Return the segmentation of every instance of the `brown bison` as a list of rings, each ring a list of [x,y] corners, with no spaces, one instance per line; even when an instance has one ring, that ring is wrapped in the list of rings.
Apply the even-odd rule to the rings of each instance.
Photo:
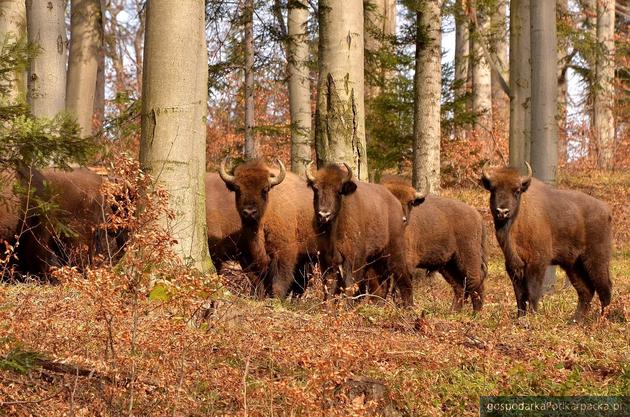
[[[454,294],[452,309],[460,312],[465,299],[470,295],[474,311],[481,310],[483,303],[484,283],[487,273],[486,250],[486,232],[482,217],[476,209],[456,200],[435,196],[426,196],[427,192],[419,193],[401,177],[387,176],[380,181],[402,204],[406,219],[405,238],[405,253],[409,268],[423,268],[429,271],[439,271],[452,287]]]
[[[219,173],[227,188],[235,194],[235,204],[242,223],[242,247],[246,261],[251,262],[253,269],[260,277],[263,288],[267,293],[277,297],[285,297],[290,290],[300,293],[305,285],[305,274],[306,266],[316,259],[316,240],[312,226],[313,218],[312,196],[304,180],[292,173],[287,173],[281,161],[277,161],[280,168],[279,172],[272,172],[266,164],[258,159],[238,165],[231,174],[226,171],[227,158],[222,161]]]
[[[112,208],[107,206],[101,187],[104,181],[103,177],[87,168],[76,168],[69,171],[53,168],[48,168],[41,171],[45,181],[45,191],[47,198],[52,204],[52,211],[43,213],[42,224],[42,236],[48,236],[47,246],[56,253],[58,263],[84,267],[92,263],[97,255],[101,255],[109,259],[116,259],[119,255],[121,242],[114,233],[108,233],[105,224]]]
[[[580,192],[557,190],[532,177],[531,167],[527,163],[528,175],[522,177],[515,169],[507,168],[484,169],[481,178],[482,185],[490,192],[490,207],[494,221],[497,239],[504,253],[506,268],[512,282],[517,302],[518,317],[526,314],[528,304],[531,311],[536,311],[542,292],[542,286],[546,268],[550,265],[558,265],[565,270],[578,295],[578,305],[573,319],[580,322],[588,312],[594,293],[598,294],[603,312],[610,302],[612,285],[609,269],[611,245],[612,213],[606,203]]]
[[[340,274],[333,282],[332,293],[338,292],[340,287],[350,292],[355,283],[362,285],[365,281],[366,268],[371,267],[383,274],[383,278],[391,274],[400,292],[403,304],[409,306],[413,304],[411,276],[404,258],[404,247],[403,232],[404,228],[403,211],[399,202],[384,186],[354,180],[352,171],[346,163],[345,170],[337,164],[330,164],[314,173],[310,173],[310,163],[307,172],[308,184],[313,190],[320,255],[322,259],[322,270],[329,274],[339,270]]]
[[[235,195],[226,188],[225,184],[218,173],[207,173],[205,180],[206,208],[206,221],[208,233],[208,244],[211,257],[217,271],[220,271],[226,261],[231,261],[240,262],[241,266],[245,267],[242,261],[242,254],[240,249],[241,231],[241,220],[236,207]]]

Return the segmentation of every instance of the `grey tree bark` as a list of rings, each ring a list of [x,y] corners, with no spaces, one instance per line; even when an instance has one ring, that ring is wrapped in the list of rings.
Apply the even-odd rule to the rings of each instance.
[[[491,48],[496,66],[500,73],[498,74],[492,70],[491,82],[493,111],[493,116],[497,122],[501,122],[508,121],[509,115],[509,98],[503,89],[499,80],[500,75],[506,80],[509,78],[508,63],[508,50],[507,23],[507,0],[497,0],[496,9],[491,16],[491,23],[492,43]]]
[[[437,192],[440,188],[440,150],[441,130],[440,126],[441,68],[441,1],[423,0],[418,3],[420,8],[417,14],[417,22],[414,87],[414,138],[413,151],[414,155],[412,180],[415,188],[420,190],[425,184],[425,178],[429,181],[430,192]]]
[[[47,1],[27,0],[26,5],[29,43],[39,46],[39,53],[31,60],[28,79],[28,100],[31,112],[34,116],[51,118],[65,110],[67,43],[65,23],[65,16],[66,0]]]
[[[166,228],[177,242],[174,249],[184,263],[203,272],[214,270],[208,252],[205,219],[205,152],[207,101],[207,47],[205,38],[204,0],[151,0],[147,4],[142,104],[142,130],[140,158],[142,168],[154,176],[156,185],[164,188],[169,194],[169,206],[175,213],[174,219],[162,218],[161,225]]]
[[[0,44],[4,44],[6,39],[11,39],[12,42],[25,40],[27,35],[26,33],[27,27],[25,2],[22,0],[0,0]],[[26,101],[26,74],[21,71],[16,71],[11,77],[11,85],[8,91],[7,98],[12,103]]]
[[[469,28],[468,5],[468,0],[456,0],[454,13],[456,37],[455,44],[455,75],[454,73],[456,99],[464,96],[470,87],[468,81],[470,54],[470,37]],[[456,132],[457,138],[466,139],[466,129],[461,129]]]
[[[104,46],[105,28],[105,22],[106,0],[100,0],[101,16],[102,16],[101,23],[101,44],[99,48],[97,73],[95,91],[94,108],[93,112],[96,125],[96,129],[100,129],[104,120],[105,108],[105,50]]]
[[[244,38],[245,64],[244,72],[245,82],[244,88],[245,102],[245,127],[244,150],[244,157],[247,159],[254,159],[259,156],[258,145],[254,133],[255,123],[254,90],[254,56],[253,17],[254,5],[253,0],[246,0],[243,13],[244,25]]]
[[[362,180],[368,180],[368,169],[365,136],[364,79],[364,63],[363,2],[359,0],[319,0],[319,71],[316,125],[316,142],[318,163],[345,162],[351,166],[356,176]]]
[[[532,106],[531,115],[531,158],[533,173],[535,177],[549,184],[555,185],[558,161],[557,127],[556,118],[557,80],[557,45],[556,22],[556,2],[545,0],[531,0],[530,7],[531,31],[531,55],[532,77],[531,102]],[[545,275],[544,286],[547,292],[552,290],[555,282],[555,268],[548,268]]]
[[[81,135],[85,137],[92,135],[93,114],[99,55],[102,44],[102,21],[100,0],[71,0],[71,15],[70,46],[66,90],[66,110],[75,116],[81,129]]]
[[[598,151],[598,167],[605,169],[611,169],[614,161],[615,129],[613,109],[615,92],[614,84],[615,70],[614,56],[615,52],[614,36],[615,32],[615,0],[597,0],[597,39],[599,50],[596,58],[594,94],[594,133]]]
[[[378,53],[383,47],[389,47],[389,37],[396,34],[396,2],[393,0],[366,0],[364,3],[364,24],[365,46],[366,51],[373,53]],[[366,74],[371,74],[371,76],[376,78],[376,83],[366,83],[365,90],[366,94],[366,98],[373,98],[378,96],[380,92],[380,86],[385,80],[388,74],[385,68],[378,62],[369,63],[366,59],[365,68]]]
[[[531,55],[530,40],[530,0],[510,0],[510,36],[509,65],[510,75],[509,79],[510,85],[510,116],[509,139],[509,161],[511,166],[520,170],[525,173],[525,162],[530,160],[531,130],[531,64],[530,59]]]
[[[477,25],[472,26],[471,46],[472,54],[472,68],[473,110],[478,116],[475,129],[482,138],[489,138],[488,131],[492,130],[492,98],[491,67],[486,57],[483,52],[483,47],[481,43],[485,41],[482,34],[488,34],[490,27],[490,20],[486,13],[477,10]],[[488,151],[491,148],[492,144],[488,139],[487,144]]]
[[[288,13],[288,61],[289,83],[289,99],[291,118],[291,171],[304,177],[306,166],[311,160],[311,145],[312,147],[310,85],[308,62],[309,54],[307,31],[307,26],[309,15],[308,4],[303,0],[294,0],[289,2]]]

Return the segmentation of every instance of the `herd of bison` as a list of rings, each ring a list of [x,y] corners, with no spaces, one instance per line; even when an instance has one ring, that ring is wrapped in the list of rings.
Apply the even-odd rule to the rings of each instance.
[[[344,293],[352,298],[367,296],[379,298],[394,297],[404,306],[413,306],[412,273],[417,268],[440,272],[453,289],[453,310],[459,311],[469,298],[475,311],[482,310],[487,269],[487,234],[482,217],[475,208],[456,200],[417,191],[403,178],[385,175],[378,185],[357,180],[347,164],[330,164],[318,170],[309,163],[305,179],[287,171],[280,160],[276,169],[259,160],[252,160],[231,168],[226,157],[217,172],[206,175],[206,213],[210,254],[218,271],[226,261],[238,261],[251,281],[254,295],[280,297],[303,294],[317,264],[328,295]],[[555,189],[533,178],[528,164],[528,175],[522,176],[517,170],[505,167],[483,169],[480,182],[489,193],[496,237],[505,257],[505,267],[513,285],[519,317],[538,308],[546,267],[556,264],[563,268],[578,294],[578,305],[572,320],[583,321],[596,292],[603,311],[610,303],[612,286],[609,268],[612,246],[612,214],[607,204],[581,192]],[[66,171],[51,168],[40,170],[21,168],[0,174],[0,241],[13,256],[4,258],[4,278],[9,268],[20,276],[35,275],[46,279],[51,266],[86,264],[96,255],[110,255],[124,246],[125,233],[109,233],[100,226],[115,207],[107,207],[101,188],[104,178],[84,167]],[[55,214],[29,208],[48,200]],[[86,257],[71,256],[75,248],[85,248]]]

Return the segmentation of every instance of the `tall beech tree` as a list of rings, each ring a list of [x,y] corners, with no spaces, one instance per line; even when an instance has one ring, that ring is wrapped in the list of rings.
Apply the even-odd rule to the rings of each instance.
[[[441,129],[440,125],[441,71],[441,1],[423,0],[417,3],[418,9],[416,13],[416,43],[414,89],[414,99],[413,166],[413,184],[416,189],[421,189],[424,185],[425,179],[429,180],[430,190],[434,192],[440,190],[440,151]]]
[[[359,0],[319,0],[319,71],[316,122],[316,136],[317,156],[319,164],[334,162],[345,162],[351,166],[355,175],[362,180],[368,180],[368,167],[365,136],[364,80],[364,59],[363,2]]]
[[[24,0],[2,0],[0,3],[0,46],[11,43],[22,42],[26,41],[26,10]],[[9,102],[15,103],[25,101],[26,93],[26,74],[17,66],[12,72],[11,76],[7,77],[10,84],[5,95]]]
[[[156,184],[169,192],[169,205],[176,215],[172,218],[163,218],[161,222],[176,240],[175,251],[186,264],[203,272],[214,269],[208,253],[205,219],[205,152],[207,101],[208,64],[203,0],[151,0],[147,5],[143,77],[142,110],[142,132],[140,153],[141,167],[154,176]]]
[[[66,83],[67,43],[65,20],[65,12],[66,0],[41,1],[37,0],[27,0],[26,4],[28,28],[28,38],[30,43],[38,46],[38,54],[31,60],[28,81],[28,99],[32,115],[38,117],[52,117],[65,110]]]
[[[309,53],[307,27],[309,15],[308,5],[305,0],[289,0],[288,7],[288,62],[289,84],[289,99],[291,119],[291,171],[304,177],[306,165],[311,159],[311,117],[310,84],[308,63]]]
[[[66,109],[75,116],[81,129],[81,134],[86,137],[92,134],[94,102],[95,98],[99,57],[102,46],[102,20],[100,0],[71,0],[71,13],[70,46],[66,90]]]

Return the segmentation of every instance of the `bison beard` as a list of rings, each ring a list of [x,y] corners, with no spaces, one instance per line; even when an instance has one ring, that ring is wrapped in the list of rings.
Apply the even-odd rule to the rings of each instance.
[[[383,186],[353,180],[351,169],[346,164],[344,169],[335,164],[329,165],[314,173],[309,172],[311,163],[307,168],[308,183],[314,194],[313,204],[317,218],[317,223],[320,252],[325,281],[330,281],[332,285],[331,292],[336,294],[342,288],[351,295],[355,284],[363,285],[368,265],[382,273],[383,281],[392,274],[399,290],[404,305],[409,306],[413,304],[411,277],[404,258],[403,223],[403,212],[400,204],[392,194]],[[332,274],[333,280],[327,280]]]
[[[542,293],[542,285],[546,268],[550,265],[558,265],[563,268],[578,294],[578,305],[573,319],[578,322],[583,320],[588,311],[595,292],[599,295],[603,314],[610,302],[612,285],[609,272],[609,266],[612,244],[612,215],[609,207],[604,203],[581,192],[557,190],[531,177],[531,168],[528,164],[529,176],[522,177],[512,168],[499,168],[489,172],[484,168],[481,180],[483,185],[490,193],[490,206],[494,220],[496,235],[505,257],[506,269],[513,284],[519,317],[526,314],[528,308],[535,312]]]
[[[405,256],[410,268],[422,268],[432,271],[438,270],[453,289],[453,297],[452,310],[461,311],[464,300],[470,296],[474,311],[481,311],[483,304],[484,282],[487,274],[486,249],[486,230],[481,216],[477,210],[459,201],[436,196],[426,196],[428,189],[421,193],[416,192],[410,184],[400,177],[386,176],[381,179],[381,183],[400,201],[406,214],[407,220],[405,231]]]

